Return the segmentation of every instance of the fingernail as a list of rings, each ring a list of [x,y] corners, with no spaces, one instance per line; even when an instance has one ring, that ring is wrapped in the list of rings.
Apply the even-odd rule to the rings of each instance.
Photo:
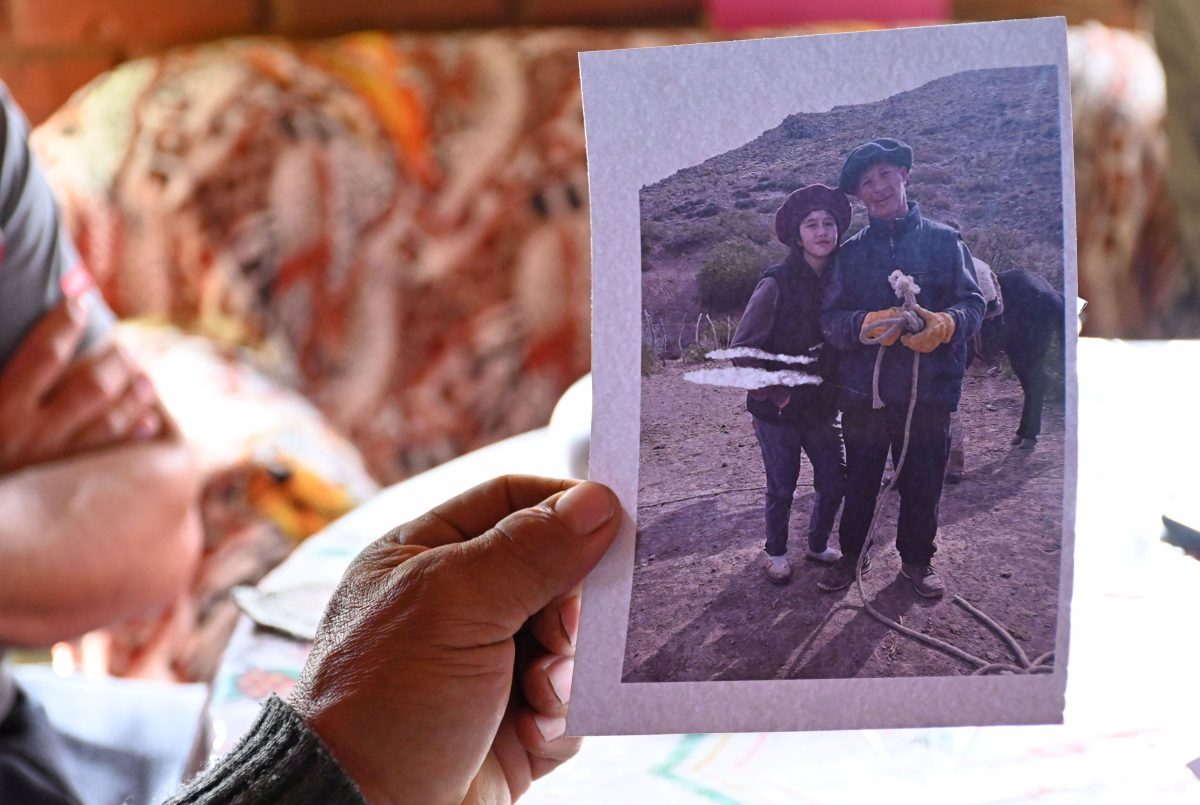
[[[559,606],[560,622],[562,630],[567,641],[571,646],[575,645],[579,622],[580,611],[578,595],[566,600]]]
[[[554,693],[560,702],[564,704],[568,702],[570,698],[573,673],[573,660],[569,659],[555,661],[546,671]]]
[[[558,499],[554,506],[555,511],[569,528],[578,535],[591,534],[610,520],[614,514],[611,497],[601,485],[589,482],[584,482],[573,487]]]
[[[80,321],[86,317],[86,311],[82,300],[77,297],[69,297],[66,303],[69,316],[72,320]]]
[[[535,714],[534,717],[535,723],[544,740],[548,742],[554,741],[560,737],[565,733],[566,721],[564,717]]]

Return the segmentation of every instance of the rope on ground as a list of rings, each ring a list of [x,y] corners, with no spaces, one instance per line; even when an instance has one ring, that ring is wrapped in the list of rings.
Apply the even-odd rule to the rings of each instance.
[[[761,485],[738,488],[725,488],[697,493],[677,498],[668,499],[637,504],[639,509],[667,505],[673,503],[685,502],[691,500],[722,495],[726,495],[731,493],[757,491],[765,491],[765,486]]]

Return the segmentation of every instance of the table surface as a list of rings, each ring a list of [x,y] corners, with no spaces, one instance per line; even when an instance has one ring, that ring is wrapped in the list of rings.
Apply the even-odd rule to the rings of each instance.
[[[522,803],[642,801],[690,803],[790,803],[856,801],[878,795],[890,803],[1121,802],[1196,802],[1200,796],[1200,641],[1200,564],[1162,541],[1161,513],[1173,500],[1198,501],[1200,487],[1200,341],[1128,342],[1081,339],[1078,362],[1080,382],[1078,514],[1066,712],[1063,726],[844,731],[815,733],[678,735],[589,738],[578,757],[535,785]],[[565,475],[567,458],[560,442],[545,428],[499,443],[388,489],[303,545],[259,586],[262,590],[331,589],[354,554],[379,534],[477,482],[505,472]],[[210,711],[214,756],[227,751],[252,722],[260,703],[269,693],[289,691],[305,658],[308,645],[257,629],[243,616],[217,676]]]

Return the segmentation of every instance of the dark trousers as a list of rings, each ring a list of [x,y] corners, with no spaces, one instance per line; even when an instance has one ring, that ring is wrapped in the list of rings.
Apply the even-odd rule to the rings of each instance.
[[[810,515],[807,538],[809,549],[816,552],[825,550],[845,489],[845,460],[840,429],[833,417],[821,417],[796,423],[788,422],[771,423],[755,417],[753,421],[755,431],[762,453],[767,482],[765,503],[766,539],[765,553],[772,556],[784,555],[787,549],[789,519],[803,454],[807,454],[813,468],[815,499]]]
[[[949,446],[949,411],[925,408],[918,404],[914,411],[905,463],[895,484],[901,496],[896,541],[902,562],[924,564],[931,560],[936,550],[934,542],[938,523],[938,510]],[[876,411],[866,406],[852,406],[843,411],[842,424],[847,464],[847,481],[845,503],[839,534],[842,551],[848,557],[861,553],[874,511],[889,450],[894,464],[899,461],[904,435],[906,410],[889,406]]]

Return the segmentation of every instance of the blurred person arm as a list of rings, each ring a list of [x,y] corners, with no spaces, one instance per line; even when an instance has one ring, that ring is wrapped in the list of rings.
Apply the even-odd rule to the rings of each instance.
[[[45,644],[168,602],[189,581],[200,546],[194,507],[197,482],[188,449],[144,375],[112,338],[113,318],[61,226],[58,207],[26,144],[27,124],[0,83],[0,510],[6,514],[0,522],[0,643]]]
[[[44,646],[167,604],[190,582],[200,547],[200,529],[194,504],[197,492],[196,477],[187,447],[174,434],[159,440],[102,449],[0,475],[0,572],[0,644]]]

